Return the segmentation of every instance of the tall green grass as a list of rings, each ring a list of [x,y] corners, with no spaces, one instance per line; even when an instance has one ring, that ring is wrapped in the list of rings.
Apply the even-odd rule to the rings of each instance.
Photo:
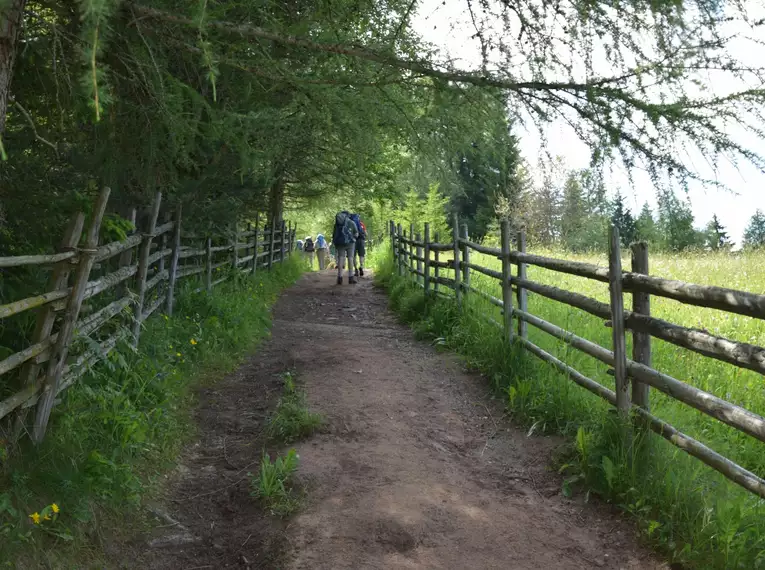
[[[561,468],[566,475],[565,492],[575,492],[577,485],[595,492],[635,515],[647,538],[668,552],[673,560],[694,568],[737,569],[765,568],[765,503],[659,437],[648,434],[639,437],[635,447],[624,449],[611,407],[529,353],[505,345],[497,328],[486,317],[501,321],[499,310],[474,294],[466,297],[466,311],[460,313],[451,299],[426,302],[421,289],[397,277],[388,251],[378,259],[377,279],[389,289],[392,307],[422,335],[444,339],[443,343],[463,354],[472,365],[485,371],[506,398],[509,412],[535,430],[562,433],[572,438],[572,455]],[[762,376],[653,339],[653,367],[760,414],[765,414],[765,393]],[[696,283],[732,287],[762,293],[765,286],[765,253],[752,253],[733,256],[725,254],[651,255],[651,273]],[[656,415],[756,473],[765,476],[765,447],[759,442],[652,389],[650,406]],[[682,325],[705,328],[715,334],[761,345],[765,344],[765,322],[654,297],[651,308],[654,315]],[[529,312],[609,348],[611,331],[598,318],[530,293]],[[613,389],[613,380],[604,365],[529,325],[529,339],[586,375]],[[609,294],[605,284],[529,266],[529,279],[589,295],[607,303]],[[472,272],[472,285],[501,298],[499,283]],[[534,251],[540,254],[605,264],[605,256],[586,256]],[[499,270],[499,260],[473,252],[471,262]]]
[[[210,294],[194,291],[198,283],[186,282],[178,295],[174,317],[159,316],[148,320],[137,351],[125,345],[96,367],[65,393],[62,403],[55,408],[47,437],[39,447],[26,446],[0,467],[0,566],[23,568],[83,568],[90,564],[101,569],[99,541],[119,533],[117,527],[140,524],[140,505],[157,491],[182,446],[195,431],[189,416],[194,403],[193,386],[220,378],[223,373],[234,369],[259,341],[270,334],[270,309],[278,294],[297,279],[305,267],[298,258],[256,276],[223,283]],[[59,510],[57,518],[36,523],[28,517],[55,502]]]

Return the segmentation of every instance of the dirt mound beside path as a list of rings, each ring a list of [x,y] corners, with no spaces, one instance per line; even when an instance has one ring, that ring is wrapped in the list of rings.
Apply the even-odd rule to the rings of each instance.
[[[433,569],[592,569],[654,570],[668,568],[639,546],[630,526],[605,508],[570,500],[560,494],[560,478],[548,469],[550,455],[561,441],[546,437],[528,437],[502,417],[502,405],[490,398],[485,380],[465,370],[456,356],[442,353],[419,341],[388,312],[386,298],[365,276],[358,285],[336,286],[334,272],[306,274],[275,306],[272,338],[242,369],[208,391],[198,412],[202,441],[186,454],[184,471],[173,485],[172,515],[187,534],[187,542],[145,549],[138,558],[148,568]],[[308,394],[309,407],[325,416],[328,428],[296,446],[300,457],[299,477],[307,493],[301,511],[284,525],[257,512],[242,477],[242,466],[259,458],[265,409],[274,398],[274,375],[292,368]]]

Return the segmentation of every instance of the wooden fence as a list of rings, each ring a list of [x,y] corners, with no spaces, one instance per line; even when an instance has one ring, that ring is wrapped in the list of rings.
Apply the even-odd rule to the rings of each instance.
[[[0,379],[8,383],[18,373],[19,390],[0,402],[0,420],[16,411],[12,428],[14,440],[28,432],[36,443],[44,438],[51,410],[59,394],[72,385],[91,366],[105,357],[125,338],[137,346],[144,321],[160,309],[172,316],[177,281],[197,274],[208,292],[235,273],[254,274],[261,268],[269,269],[292,254],[296,231],[282,222],[278,229],[259,228],[259,216],[242,232],[237,225],[227,236],[204,236],[182,233],[180,206],[160,223],[161,193],[155,196],[146,225],[125,240],[99,245],[99,235],[110,192],[105,188],[96,200],[83,241],[84,214],[78,214],[70,221],[56,254],[0,257],[0,270],[31,265],[52,267],[46,292],[11,302],[0,300],[0,320],[34,309],[38,313],[30,346],[0,361]],[[35,411],[32,429],[26,430],[25,419],[28,409],[34,406]]]
[[[631,245],[632,271],[622,271],[619,232],[612,226],[609,238],[609,267],[533,255],[526,252],[524,231],[517,233],[516,249],[511,247],[511,232],[507,222],[501,225],[501,248],[488,247],[469,241],[465,225],[461,234],[456,216],[450,242],[441,243],[437,234],[432,242],[428,223],[424,227],[424,236],[409,234],[391,220],[389,230],[395,262],[399,276],[409,276],[423,288],[426,296],[443,295],[438,286],[450,288],[461,308],[464,294],[476,294],[502,310],[503,323],[489,319],[501,329],[508,342],[519,345],[566,375],[577,384],[615,406],[621,418],[633,413],[638,427],[647,426],[673,444],[759,497],[765,498],[765,480],[658,418],[649,409],[649,388],[653,388],[761,441],[765,441],[765,418],[652,368],[651,361],[651,339],[656,338],[721,361],[765,374],[765,348],[716,336],[706,331],[684,327],[651,316],[650,299],[652,295],[673,299],[689,305],[712,308],[757,318],[765,318],[765,296],[721,287],[697,285],[648,275],[648,250],[645,242]],[[530,313],[527,302],[528,291],[602,318],[612,331],[611,348],[605,348]],[[529,324],[611,367],[609,371],[615,378],[615,392],[596,382],[529,341],[527,330]],[[584,295],[529,280],[525,271],[528,265],[608,283],[611,302],[605,303]],[[471,285],[472,271],[498,280],[502,290],[501,300]],[[469,261],[472,250],[501,259],[502,272],[479,266]],[[632,359],[627,356],[625,330],[633,333]],[[624,292],[632,293],[633,310],[624,310]],[[452,252],[453,260],[439,261],[439,253]],[[449,270],[453,271],[453,278],[443,276]],[[625,430],[625,437],[631,437],[631,430]]]

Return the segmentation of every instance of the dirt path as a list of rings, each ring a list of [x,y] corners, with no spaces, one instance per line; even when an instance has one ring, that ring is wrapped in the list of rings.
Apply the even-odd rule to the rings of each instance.
[[[397,323],[386,307],[387,299],[365,278],[358,286],[335,286],[333,273],[310,273],[283,295],[276,307],[272,338],[244,368],[204,393],[199,418],[203,439],[187,453],[168,500],[172,531],[158,529],[153,547],[137,549],[131,563],[151,568],[428,569],[666,569],[638,546],[631,528],[604,508],[568,500],[560,495],[560,479],[548,470],[549,456],[559,442],[552,438],[528,437],[502,417],[501,405],[488,397],[486,384],[479,376],[465,371],[457,358],[414,340],[410,331]],[[308,394],[310,407],[326,416],[329,429],[296,446],[300,457],[300,477],[307,494],[301,513],[285,524],[266,517],[250,499],[244,474],[259,457],[263,422],[278,390],[278,373],[293,368]]]

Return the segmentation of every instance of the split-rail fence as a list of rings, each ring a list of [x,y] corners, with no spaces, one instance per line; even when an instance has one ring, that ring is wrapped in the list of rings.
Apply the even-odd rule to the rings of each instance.
[[[648,247],[642,242],[631,245],[632,271],[622,271],[620,238],[616,227],[609,228],[609,267],[535,255],[526,252],[525,232],[515,233],[515,249],[511,245],[513,235],[507,221],[501,224],[501,248],[489,247],[468,240],[467,225],[461,228],[455,215],[450,242],[440,242],[437,234],[432,241],[428,224],[424,224],[424,237],[414,233],[412,225],[408,233],[391,220],[389,229],[395,265],[400,276],[410,277],[423,288],[426,296],[443,295],[440,286],[451,289],[457,304],[464,308],[463,296],[475,294],[502,310],[503,323],[487,317],[501,329],[507,341],[520,346],[557,369],[577,384],[613,405],[624,420],[632,413],[636,429],[646,426],[679,448],[759,497],[765,498],[765,480],[652,414],[649,407],[649,389],[653,388],[765,443],[765,418],[755,413],[652,368],[651,339],[656,338],[732,365],[765,374],[765,348],[713,335],[706,331],[682,326],[651,316],[650,296],[670,298],[685,304],[711,308],[761,319],[765,318],[765,295],[713,286],[704,286],[648,275]],[[610,348],[603,347],[530,313],[527,300],[530,292],[581,310],[604,320],[612,331]],[[615,378],[615,391],[588,377],[528,340],[528,324],[609,366],[609,373]],[[611,302],[605,303],[581,294],[527,279],[528,265],[608,283]],[[502,292],[501,300],[470,284],[472,271],[499,281]],[[471,250],[501,259],[501,271],[485,268],[470,261]],[[626,331],[632,331],[633,345],[631,359],[627,354]],[[624,292],[632,294],[632,310],[624,309]],[[453,259],[440,261],[439,253],[453,254]],[[633,437],[629,428],[624,437]],[[444,276],[451,269],[453,277]]]
[[[260,268],[269,269],[292,254],[296,230],[282,222],[278,228],[259,228],[260,216],[256,214],[254,223],[235,225],[226,236],[184,234],[182,230],[181,206],[161,217],[162,195],[157,193],[150,208],[146,225],[123,240],[99,245],[99,236],[109,197],[108,187],[98,195],[83,236],[85,217],[81,212],[71,219],[55,254],[0,257],[0,273],[24,266],[42,266],[51,268],[47,291],[13,301],[0,299],[0,321],[31,310],[37,311],[35,328],[29,346],[0,361],[0,383],[13,381],[19,384],[15,392],[5,383],[4,392],[14,392],[0,401],[0,418],[16,439],[28,433],[36,443],[44,438],[52,408],[61,392],[73,385],[90,367],[107,356],[123,340],[137,346],[144,322],[158,310],[172,316],[178,280],[197,275],[207,292],[236,273],[254,275]],[[28,429],[26,415],[33,406],[35,415]],[[133,208],[130,220],[135,223],[136,212]]]

